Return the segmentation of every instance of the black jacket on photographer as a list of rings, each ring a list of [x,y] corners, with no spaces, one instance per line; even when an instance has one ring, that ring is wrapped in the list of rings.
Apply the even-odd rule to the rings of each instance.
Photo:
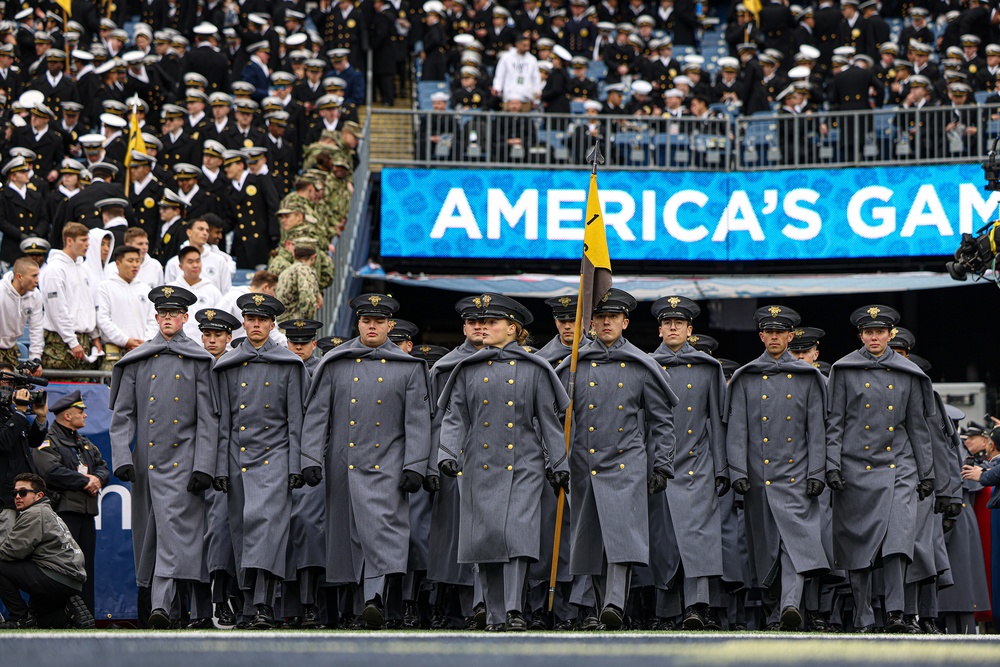
[[[31,424],[25,414],[14,409],[12,405],[0,406],[0,509],[16,509],[13,503],[14,477],[23,472],[36,472],[32,451],[44,441],[47,431],[47,425],[36,420]]]
[[[91,496],[84,489],[88,482],[88,478],[77,470],[80,464],[86,465],[89,473],[99,478],[104,486],[109,482],[110,474],[106,463],[103,459],[97,446],[85,436],[58,423],[54,423],[50,429],[47,438],[33,453],[35,464],[51,490],[56,491],[61,497],[58,502],[53,502],[57,513],[72,512],[94,516],[98,514],[98,496]]]

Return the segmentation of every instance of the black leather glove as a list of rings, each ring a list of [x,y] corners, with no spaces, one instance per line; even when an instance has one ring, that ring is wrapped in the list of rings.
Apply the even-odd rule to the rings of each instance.
[[[953,518],[949,518],[947,517],[942,520],[942,524],[943,532],[946,533],[950,532],[956,525],[956,520]]]
[[[840,470],[830,470],[826,472],[826,481],[831,490],[836,491],[843,491],[846,487],[846,482],[843,477]]]
[[[213,480],[211,476],[205,473],[196,471],[192,475],[187,487],[187,491],[193,494],[198,494],[213,487]]]
[[[302,475],[306,484],[311,487],[315,487],[321,483],[323,478],[321,466],[310,466],[303,469]]]
[[[135,469],[132,464],[127,464],[120,467],[114,471],[114,476],[123,481],[130,482],[134,482],[136,478]]]
[[[409,494],[415,493],[420,490],[422,486],[423,478],[420,474],[404,469],[402,478],[399,484],[399,489]]]
[[[727,494],[731,487],[731,483],[728,477],[722,476],[717,476],[715,479],[715,484],[717,492],[717,496],[721,498]]]
[[[934,482],[930,479],[925,479],[918,482],[917,489],[918,497],[921,502],[932,495],[934,491]]]
[[[652,475],[649,477],[647,486],[649,495],[655,495],[666,490],[668,478],[666,472],[659,468],[654,468]]]
[[[747,494],[751,487],[749,482],[746,478],[742,478],[732,482],[732,488],[735,493],[742,496]]]
[[[552,474],[552,478],[550,479],[550,483],[557,497],[558,497],[560,490],[564,491],[568,496],[569,492],[569,473],[565,471],[557,471]]]
[[[292,473],[288,475],[288,484],[289,490],[294,490],[299,489],[305,486],[305,483],[303,475],[298,473]]]
[[[446,476],[454,478],[458,476],[459,470],[457,462],[451,459],[442,460],[438,465],[439,471]]]
[[[213,488],[217,491],[222,493],[227,494],[229,490],[229,476],[219,476],[214,479],[213,484]]]
[[[440,478],[436,475],[428,475],[423,478],[422,485],[425,491],[432,494],[437,493],[440,489]]]
[[[807,482],[807,487],[806,492],[809,497],[815,498],[820,496],[825,488],[825,484],[821,480],[809,479]]]
[[[947,511],[949,503],[949,499],[943,496],[939,496],[935,499],[934,510],[933,508],[934,513],[939,514],[943,514]]]
[[[953,501],[949,505],[947,510],[945,514],[947,518],[951,519],[957,517],[961,514],[963,507],[962,503]]]

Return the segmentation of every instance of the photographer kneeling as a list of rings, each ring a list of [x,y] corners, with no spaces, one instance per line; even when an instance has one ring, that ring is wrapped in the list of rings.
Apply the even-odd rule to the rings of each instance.
[[[46,494],[46,485],[42,478],[32,472],[16,475],[13,495],[18,515],[11,530],[0,542],[0,597],[12,618],[1,626],[5,629],[23,629],[37,627],[63,627],[94,628],[94,620],[79,594],[87,578],[83,554],[64,523],[53,510]],[[23,590],[29,597],[29,604],[25,604],[21,596]]]
[[[4,538],[16,519],[17,513],[12,497],[15,477],[20,473],[36,471],[30,450],[37,448],[45,438],[47,431],[47,409],[44,399],[37,403],[32,402],[31,389],[17,386],[18,380],[24,374],[17,374],[14,367],[4,362],[0,362],[0,539]],[[29,424],[29,413],[34,413],[36,419]]]

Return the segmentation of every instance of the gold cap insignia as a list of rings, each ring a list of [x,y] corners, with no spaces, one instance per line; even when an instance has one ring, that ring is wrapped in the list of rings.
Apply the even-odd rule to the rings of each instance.
[[[559,303],[565,308],[569,306],[572,301],[572,297],[564,296],[559,299]]]
[[[876,318],[881,311],[878,307],[872,307],[868,309],[868,313],[873,319]]]
[[[478,309],[482,308],[482,302],[480,298],[478,297],[474,297],[473,300],[474,306]]]
[[[699,337],[697,335],[693,335],[688,337],[688,342],[693,345],[697,343],[699,341]]]
[[[604,294],[601,299],[602,302],[607,302],[609,298],[610,294],[610,290]]]
[[[794,333],[794,334],[796,338],[800,338],[804,336],[805,334],[804,330],[802,329],[796,329]]]
[[[210,309],[205,311],[205,316],[207,320],[212,321],[216,315],[216,311]]]
[[[773,317],[777,317],[777,315],[781,312],[781,308],[777,306],[772,306],[768,308],[770,315]]]
[[[890,331],[889,339],[891,340],[895,338],[898,333],[898,329],[894,327]]]
[[[680,301],[679,297],[674,296],[674,297],[669,297],[668,302],[671,308],[675,308],[679,305]]]
[[[336,346],[337,346],[343,343],[343,342],[342,338],[338,337],[333,337],[331,340],[335,347]]]
[[[293,323],[295,327],[300,329],[304,327],[306,325],[305,321],[301,320],[297,320]]]
[[[375,307],[379,304],[382,299],[379,296],[375,295],[371,295],[368,300],[374,308]]]
[[[488,308],[490,303],[492,299],[490,295],[486,294],[485,293],[482,297],[482,304],[483,308]]]
[[[265,296],[260,294],[255,294],[252,298],[256,306],[260,306],[264,301],[265,300]]]
[[[163,293],[164,297],[169,298],[171,297],[175,290],[171,287],[164,287],[163,289]]]
[[[420,347],[421,352],[426,355],[430,353],[432,349],[430,346],[424,346]]]
[[[396,325],[396,321],[394,320],[389,320],[389,326],[391,327],[395,327]]]

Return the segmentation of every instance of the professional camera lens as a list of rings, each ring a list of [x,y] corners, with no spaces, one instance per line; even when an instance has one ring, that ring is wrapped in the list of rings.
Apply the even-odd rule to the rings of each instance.
[[[967,277],[968,273],[964,266],[957,262],[952,261],[946,263],[945,267],[951,278],[957,281],[965,281]]]

